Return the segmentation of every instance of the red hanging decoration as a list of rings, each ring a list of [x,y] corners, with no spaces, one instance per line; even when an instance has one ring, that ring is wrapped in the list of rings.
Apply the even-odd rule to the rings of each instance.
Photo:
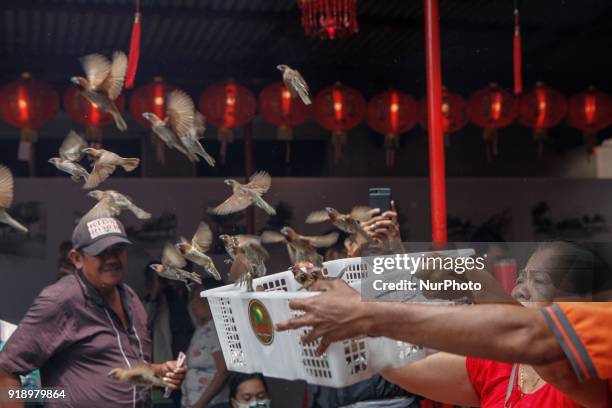
[[[158,117],[163,120],[166,115],[166,107],[165,103],[167,94],[176,88],[167,84],[162,77],[155,77],[153,82],[139,88],[133,92],[130,101],[130,112],[133,119],[142,126],[147,128],[151,128],[151,123],[142,116],[143,113],[148,112],[154,113]],[[160,163],[165,163],[165,143],[151,131],[151,139],[155,147],[156,154],[156,158]]]
[[[23,73],[20,78],[3,86],[0,90],[0,113],[3,120],[15,127],[21,129],[18,159],[22,161],[27,161],[30,165],[30,174],[33,175],[34,171],[33,145],[37,140],[37,130],[54,117],[59,109],[59,97],[56,91],[48,85],[31,77],[30,73]]]
[[[472,94],[468,103],[468,114],[471,121],[484,129],[484,138],[487,145],[487,159],[489,160],[498,154],[497,139],[497,129],[505,127],[511,124],[516,117],[518,108],[517,101],[511,93],[498,87],[494,82],[487,87],[481,89]]]
[[[80,90],[76,86],[72,86],[64,93],[64,106],[67,113],[71,119],[85,126],[86,126],[86,136],[93,148],[101,148],[102,134],[101,128],[114,123],[112,115],[108,113],[99,111],[96,106],[91,103],[82,95]],[[114,102],[121,113],[125,110],[125,96],[121,93]]]
[[[543,143],[546,138],[548,129],[560,123],[567,113],[567,103],[564,95],[557,91],[538,82],[534,89],[522,95],[519,100],[519,106],[518,121],[523,125],[534,129],[534,138],[538,144],[538,153],[540,157],[543,152]]]
[[[207,119],[207,122],[218,128],[218,138],[221,142],[221,152],[220,150],[221,163],[224,163],[227,150],[227,144],[233,142],[233,129],[241,127],[253,120],[256,112],[256,99],[249,89],[231,80],[226,82],[213,85],[206,89],[201,95],[199,105],[200,110]]]
[[[302,13],[301,23],[307,36],[325,39],[346,38],[358,32],[358,28],[356,8],[356,0],[297,0]]]
[[[141,28],[140,0],[136,0],[136,11],[133,24],[131,37],[127,71],[126,75],[125,88],[130,89],[133,87],[137,70],[139,60],[140,52]]]
[[[259,109],[264,120],[278,127],[277,136],[279,140],[286,141],[286,155],[285,159],[286,163],[290,162],[291,147],[290,142],[293,138],[292,132],[292,128],[300,125],[310,118],[312,112],[311,105],[307,106],[298,98],[292,99],[290,93],[282,82],[278,82],[269,85],[263,89],[259,96]]]
[[[612,99],[609,95],[598,90],[591,86],[586,90],[572,97],[569,101],[568,121],[571,126],[582,131],[584,136],[589,154],[592,154],[597,143],[597,133],[611,124],[612,124]]]
[[[513,49],[513,61],[514,83],[514,94],[517,95],[522,93],[522,51],[521,44],[520,21],[519,9],[518,4],[518,0],[514,0],[514,26]]]
[[[410,95],[393,90],[388,91],[375,96],[368,102],[367,120],[368,126],[377,132],[384,134],[385,138],[384,143],[386,160],[385,161],[388,168],[395,166],[395,153],[399,146],[399,135],[408,131],[413,128],[416,122],[416,103]]]
[[[443,86],[442,99],[443,129],[445,136],[445,141],[448,146],[450,144],[448,135],[456,132],[462,129],[469,121],[468,117],[467,104],[464,98],[458,94],[449,91]],[[418,103],[417,112],[417,120],[420,126],[427,130],[428,129],[427,108],[427,102],[425,97]]]
[[[367,108],[365,99],[357,90],[343,85],[337,81],[337,83],[322,90],[316,97],[314,101],[314,114],[317,121],[323,127],[332,132],[332,143],[334,146],[334,157],[336,162],[341,158],[342,146],[347,143],[347,136],[346,132],[361,123],[366,113]]]

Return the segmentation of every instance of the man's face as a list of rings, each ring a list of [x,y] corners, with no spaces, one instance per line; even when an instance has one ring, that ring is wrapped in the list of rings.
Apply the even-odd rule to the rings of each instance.
[[[70,254],[72,260],[77,268],[82,270],[84,275],[93,286],[99,289],[103,289],[115,287],[122,281],[125,272],[124,270],[127,260],[127,252],[125,244],[116,244],[106,249],[95,257],[84,252],[78,252],[73,249]]]

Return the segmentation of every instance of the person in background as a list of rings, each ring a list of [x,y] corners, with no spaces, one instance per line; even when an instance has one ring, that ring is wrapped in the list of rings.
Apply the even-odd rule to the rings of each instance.
[[[60,244],[59,251],[58,268],[55,280],[55,283],[65,276],[73,273],[77,270],[73,263],[69,257],[69,253],[72,248],[72,243],[69,241],[65,241]]]
[[[200,291],[220,287],[224,283],[211,278],[206,278],[201,285],[193,286],[191,292],[190,313],[196,328],[187,351],[187,364],[189,368],[182,386],[183,406],[189,408],[203,408],[212,403],[217,403],[227,400],[227,390],[225,386],[228,378],[228,373],[209,305],[208,300],[200,297]]]
[[[170,315],[165,293],[167,289],[167,280],[160,277],[149,266],[160,262],[155,261],[148,263],[144,270],[145,280],[145,289],[146,293],[142,301],[148,316],[148,326],[153,343],[153,362],[158,362],[170,360],[177,357],[172,354],[172,334],[170,328]]]
[[[246,374],[242,373],[232,372],[229,377],[229,395],[231,401],[213,405],[210,408],[270,408],[271,401],[269,395],[269,389],[264,376],[259,373]]]

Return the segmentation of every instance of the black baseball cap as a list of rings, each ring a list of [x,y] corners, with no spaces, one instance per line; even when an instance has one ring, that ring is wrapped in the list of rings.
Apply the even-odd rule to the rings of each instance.
[[[97,256],[106,249],[113,245],[121,243],[127,244],[131,244],[126,235],[124,226],[118,219],[111,217],[101,217],[99,218],[80,222],[75,228],[72,235],[72,242],[74,249],[81,250],[90,255]]]

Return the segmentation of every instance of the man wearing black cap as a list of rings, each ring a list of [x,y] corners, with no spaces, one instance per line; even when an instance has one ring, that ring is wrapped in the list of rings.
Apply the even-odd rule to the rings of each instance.
[[[112,368],[130,368],[147,365],[173,389],[179,388],[185,374],[186,368],[176,368],[175,361],[151,365],[151,342],[146,325],[147,319],[144,308],[134,291],[122,281],[127,260],[127,246],[130,242],[120,221],[114,218],[104,217],[79,223],[72,234],[73,249],[68,254],[78,271],[45,288],[35,300],[0,354],[0,389],[19,387],[18,376],[40,367],[43,386],[65,390],[65,398],[49,402],[45,406],[92,407],[140,407],[149,405],[149,395],[141,389],[117,382],[106,376]]]

